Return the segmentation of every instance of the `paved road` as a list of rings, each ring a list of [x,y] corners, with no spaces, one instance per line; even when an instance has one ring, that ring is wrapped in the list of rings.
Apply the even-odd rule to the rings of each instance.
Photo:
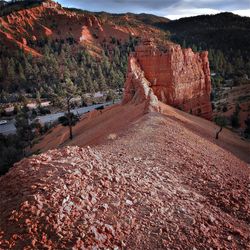
[[[0,125],[0,133],[1,133],[5,135],[11,134],[15,133],[16,129],[14,123],[15,125],[15,120],[12,120],[8,121],[8,123],[4,125]]]
[[[70,111],[74,113],[74,114],[83,115],[83,114],[93,110],[103,105],[106,106],[112,105],[114,103],[110,102],[108,102],[103,104],[98,104],[86,107],[78,108]],[[16,132],[15,123],[15,119],[8,121],[8,123],[4,125],[0,125],[0,133],[5,134],[3,135],[13,134]],[[53,122],[57,120],[60,117],[64,115],[64,112],[58,112],[60,113],[51,114],[43,116],[38,116],[37,119],[39,119],[42,125],[43,124],[50,122]]]

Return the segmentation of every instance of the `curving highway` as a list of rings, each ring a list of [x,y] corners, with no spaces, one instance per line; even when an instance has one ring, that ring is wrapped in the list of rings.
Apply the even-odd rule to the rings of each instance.
[[[77,108],[70,111],[77,115],[82,115],[99,107],[104,106],[109,106],[113,104],[113,102],[107,102],[103,104],[90,105],[92,106]],[[8,135],[9,134],[14,134],[16,131],[15,123],[15,119],[8,121],[8,123],[3,125],[0,125],[0,134]],[[54,122],[54,121],[58,120],[58,118],[64,115],[64,112],[58,112],[58,113],[46,115],[44,116],[37,116],[36,119],[39,119],[40,123],[43,124],[50,122]]]

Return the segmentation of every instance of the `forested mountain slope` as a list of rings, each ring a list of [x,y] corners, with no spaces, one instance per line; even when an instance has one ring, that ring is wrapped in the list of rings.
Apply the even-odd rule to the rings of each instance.
[[[124,77],[126,72],[127,56],[136,43],[136,38],[142,38],[146,36],[150,36],[161,40],[165,38],[165,33],[149,24],[161,21],[167,22],[168,20],[157,16],[142,14],[141,15],[129,14],[117,15],[105,13],[92,13],[85,11],[64,8],[58,4],[52,1],[25,1],[1,8],[2,15],[0,19],[0,88],[8,93],[16,93],[22,91],[29,93],[34,93],[39,92],[43,96],[54,91],[60,83],[65,77],[70,77],[79,87],[82,92],[92,92],[109,88],[118,88],[123,85]],[[1,101],[9,98],[3,95]]]
[[[210,50],[210,55],[212,69],[224,75],[226,74],[228,77],[233,75],[238,76],[242,76],[246,74],[250,75],[250,17],[242,17],[228,12],[215,15],[204,15],[193,17],[184,18],[166,23],[158,23],[156,26],[171,32],[171,38],[185,47],[192,46],[197,49]],[[212,59],[213,56],[217,58]]]

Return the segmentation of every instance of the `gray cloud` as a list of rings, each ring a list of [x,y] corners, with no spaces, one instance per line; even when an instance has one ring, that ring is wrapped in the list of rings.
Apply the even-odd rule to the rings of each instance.
[[[189,2],[193,2],[194,6],[198,8],[209,8],[221,10],[230,10],[241,9],[245,9],[250,8],[250,0],[211,0],[207,0],[193,1],[193,0]]]
[[[172,1],[174,0],[143,0],[109,0],[73,0],[69,1],[65,0],[59,0],[59,3],[60,2],[67,5],[72,5],[81,7],[85,9],[98,10],[104,10],[114,12],[125,12],[133,10],[138,13],[138,10],[158,11],[165,8],[173,6],[182,2],[182,0]]]
[[[120,13],[129,12],[140,13],[142,12],[151,13],[164,16],[168,15],[169,13],[173,14],[183,12],[190,10],[196,10],[197,14],[201,10],[214,10],[209,13],[213,13],[213,11],[226,11],[243,10],[250,9],[250,0],[58,0],[62,5],[80,8],[87,10],[94,11],[105,11],[115,13]]]

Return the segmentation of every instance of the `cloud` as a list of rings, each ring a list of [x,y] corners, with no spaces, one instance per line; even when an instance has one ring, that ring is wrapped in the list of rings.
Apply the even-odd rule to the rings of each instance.
[[[201,8],[208,9],[214,9],[222,11],[227,11],[237,9],[244,9],[249,8],[249,0],[206,0],[182,0],[181,3],[182,7],[187,7],[191,9],[192,8],[196,8],[203,9]]]
[[[206,8],[202,8],[198,9],[199,8],[195,8],[191,9],[187,9],[171,10],[167,10],[167,13],[171,13],[164,16],[171,20],[179,19],[180,18],[184,17],[188,17],[200,15],[207,14],[217,14],[221,12],[218,10]]]
[[[205,8],[199,8],[181,9],[170,9],[172,8],[164,10],[166,11],[165,17],[171,20],[175,20],[184,17],[188,17],[200,15],[209,14],[217,14],[221,12],[221,10]],[[230,12],[234,12],[232,13],[243,16],[247,16],[250,17],[250,9],[246,9],[244,10],[234,10]]]
[[[126,12],[131,11],[138,12],[142,10],[153,11],[158,11],[165,8],[169,7],[174,6],[182,2],[184,0],[129,0],[94,0],[96,1],[90,0],[59,0],[60,3],[75,7],[77,6],[85,9],[92,10],[100,11],[103,10],[113,12]]]
[[[233,13],[243,16],[245,16],[250,17],[250,9],[245,9],[243,10],[234,10]]]
[[[57,0],[64,6],[74,7],[92,11],[104,11],[114,13],[122,13],[127,12],[140,13],[144,12],[158,15],[167,17],[171,19],[176,19],[185,16],[191,16],[203,14],[215,14],[220,12],[229,11],[242,15],[250,16],[249,11],[249,0],[104,0]]]

